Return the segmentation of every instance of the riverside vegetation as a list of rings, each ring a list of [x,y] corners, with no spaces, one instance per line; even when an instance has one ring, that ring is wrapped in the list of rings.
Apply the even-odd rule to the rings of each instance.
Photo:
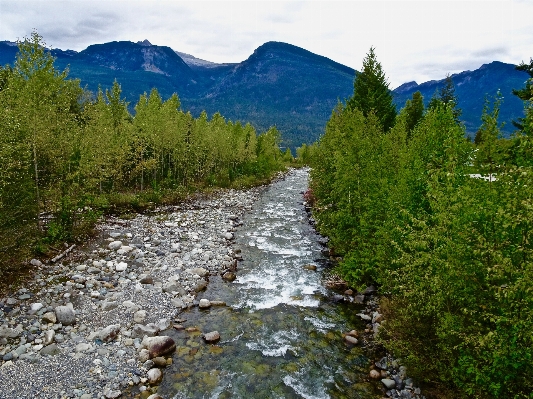
[[[36,252],[55,254],[59,242],[71,241],[90,230],[102,213],[122,209],[141,209],[153,203],[171,203],[198,189],[249,185],[266,180],[275,172],[284,168],[284,162],[293,160],[289,152],[282,154],[279,149],[280,135],[274,126],[259,136],[252,126],[225,120],[218,112],[209,119],[205,112],[196,118],[180,110],[180,101],[176,93],[164,102],[156,89],[141,96],[135,107],[135,117],[128,112],[128,104],[121,96],[121,87],[116,81],[110,90],[99,90],[95,97],[81,87],[79,80],[68,79],[66,70],[62,72],[55,69],[54,60],[38,32],[33,32],[30,38],[19,43],[19,52],[13,66],[0,67],[0,195],[0,280],[7,283],[20,274],[20,260],[29,259]]]
[[[519,66],[531,76],[524,89],[514,91],[525,103],[524,117],[516,124],[520,129],[509,139],[501,139],[498,115],[501,96],[486,102],[480,128],[473,143],[465,139],[465,129],[458,119],[460,114],[451,81],[434,96],[427,111],[417,93],[396,116],[393,111],[384,73],[372,49],[363,62],[364,69],[355,79],[353,97],[333,111],[325,132],[317,144],[305,149],[306,157],[312,161],[311,188],[307,195],[314,203],[314,214],[320,232],[329,237],[331,250],[341,259],[337,272],[355,287],[377,282],[383,297],[381,305],[387,319],[380,331],[380,341],[396,356],[401,357],[412,375],[426,382],[426,392],[438,397],[491,398],[533,398],[533,294],[531,286],[533,275],[533,184],[533,62]]]

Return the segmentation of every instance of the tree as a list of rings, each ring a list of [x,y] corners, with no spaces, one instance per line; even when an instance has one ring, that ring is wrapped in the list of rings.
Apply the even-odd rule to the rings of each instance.
[[[384,130],[388,131],[394,124],[397,112],[393,100],[386,77],[381,65],[377,60],[373,47],[371,47],[368,54],[363,61],[363,68],[362,72],[356,74],[354,82],[354,92],[352,97],[348,100],[347,105],[350,109],[358,108],[366,118],[373,110]]]
[[[408,133],[412,132],[415,127],[422,118],[423,117],[424,109],[423,97],[420,91],[418,91],[412,94],[412,99],[407,100],[404,109],[406,116],[406,126]]]
[[[452,77],[447,73],[444,86],[439,89],[433,96],[428,106],[428,109],[434,109],[440,106],[445,106],[451,108],[453,113],[454,119],[459,124],[459,118],[463,111],[458,107],[458,100],[455,93],[455,86]]]
[[[524,88],[517,90],[513,88],[513,94],[520,98],[522,101],[529,102],[533,101],[533,58],[531,58],[529,65],[523,62],[519,65],[515,67],[515,69],[526,72],[531,77],[526,82]],[[525,118],[518,118],[518,120],[512,122],[515,127],[524,132],[527,117]],[[528,106],[526,103],[526,115],[528,112]]]

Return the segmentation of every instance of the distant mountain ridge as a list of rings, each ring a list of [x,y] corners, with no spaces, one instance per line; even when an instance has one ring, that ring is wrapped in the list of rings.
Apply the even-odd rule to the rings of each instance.
[[[57,69],[69,68],[69,76],[80,79],[83,86],[96,93],[99,86],[109,88],[115,79],[121,84],[124,96],[133,107],[141,94],[156,87],[164,100],[175,92],[179,95],[183,109],[197,115],[204,109],[210,115],[218,111],[227,118],[251,123],[261,131],[275,124],[282,133],[284,145],[294,148],[304,142],[311,143],[321,135],[334,107],[352,95],[356,70],[296,46],[280,42],[268,42],[259,47],[245,60],[239,63],[218,64],[176,51],[166,46],[156,46],[145,40],[141,42],[120,41],[92,45],[81,51],[53,49]],[[514,70],[514,65],[494,61],[474,71],[466,71],[452,76],[468,133],[473,136],[478,128],[485,94],[494,95],[499,88],[505,97],[500,113],[501,121],[506,121],[505,134],[511,134],[513,129],[510,121],[522,115],[522,102],[511,94],[512,89],[522,87],[527,77],[526,73]],[[420,90],[427,103],[438,88],[443,85],[443,80],[422,83],[408,82],[393,90],[395,102],[400,109],[416,90]],[[0,42],[0,65],[13,64],[18,49],[13,42]]]

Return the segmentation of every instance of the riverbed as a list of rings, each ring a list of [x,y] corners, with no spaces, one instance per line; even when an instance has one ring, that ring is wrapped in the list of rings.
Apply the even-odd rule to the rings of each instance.
[[[158,391],[163,397],[184,398],[364,398],[381,397],[376,385],[367,382],[370,359],[361,346],[345,343],[342,333],[352,330],[364,331],[365,325],[357,315],[363,308],[362,304],[334,302],[336,293],[324,286],[324,274],[331,266],[323,253],[323,240],[310,225],[303,201],[303,194],[308,184],[308,170],[292,170],[285,178],[277,181],[263,191],[251,210],[244,214],[241,225],[236,229],[234,249],[241,254],[242,260],[238,262],[237,279],[231,283],[212,276],[207,290],[197,297],[225,301],[228,307],[215,307],[205,310],[194,308],[178,315],[187,325],[197,327],[198,331],[220,331],[221,339],[217,345],[204,345],[199,332],[176,331],[171,334],[178,346],[175,360]]]

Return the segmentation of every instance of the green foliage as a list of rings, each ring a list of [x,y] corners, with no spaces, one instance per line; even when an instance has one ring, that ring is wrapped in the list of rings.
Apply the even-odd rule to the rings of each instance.
[[[512,93],[516,96],[521,100],[525,102],[525,110],[526,118],[520,118],[516,121],[512,122],[515,127],[521,131],[527,131],[532,132],[531,125],[531,112],[530,110],[533,99],[533,58],[531,58],[529,64],[523,62],[519,65],[515,69],[526,72],[530,77],[526,82],[524,87],[520,89],[513,89]]]
[[[386,135],[374,114],[364,115],[361,111],[340,105],[334,110],[312,160],[311,186],[315,201],[314,214],[319,230],[330,238],[331,249],[341,258],[337,271],[353,286],[360,287],[370,283],[378,284],[387,297],[387,321],[380,330],[380,341],[408,366],[409,373],[421,381],[454,388],[454,398],[530,398],[533,387],[530,376],[533,371],[533,292],[530,287],[533,270],[533,245],[530,237],[533,205],[533,138],[527,134],[518,134],[510,140],[502,140],[498,120],[501,97],[497,95],[493,102],[486,100],[476,149],[464,137],[464,127],[458,123],[452,102],[431,107],[412,129],[407,110],[402,110],[393,127]],[[468,177],[473,172],[483,174],[496,173],[497,180],[489,181]]]
[[[446,77],[444,86],[440,88],[438,92],[435,92],[428,105],[428,109],[434,109],[442,106],[451,108],[454,116],[454,120],[459,124],[459,118],[462,114],[462,110],[458,106],[458,101],[457,97],[455,93],[455,86],[453,80],[449,74]]]
[[[259,136],[252,126],[226,121],[218,112],[209,120],[205,112],[196,119],[180,110],[180,101],[176,93],[164,102],[156,89],[141,96],[135,107],[135,117],[130,114],[119,83],[115,81],[110,89],[99,91],[93,100],[81,89],[79,81],[67,79],[67,72],[58,72],[54,67],[54,59],[46,49],[41,37],[34,31],[31,38],[19,43],[19,53],[12,69],[7,67],[0,70],[0,276],[10,273],[8,266],[31,256],[31,249],[37,246],[42,250],[56,241],[69,241],[89,232],[91,227],[103,211],[113,211],[122,207],[137,210],[154,203],[182,198],[185,192],[211,186],[228,187],[245,181],[249,184],[269,178],[293,159],[290,151],[284,154],[279,151],[280,134],[274,127]]]
[[[373,47],[371,47],[363,62],[363,68],[361,72],[356,74],[354,82],[354,91],[353,95],[347,102],[348,107],[359,109],[366,118],[372,111],[386,132],[394,125],[396,114],[396,110],[386,77],[381,65],[377,60]]]
[[[405,113],[406,122],[407,126],[406,127],[409,133],[411,133],[415,127],[422,118],[424,113],[424,108],[423,97],[419,90],[412,95],[412,99],[407,100],[403,110],[401,111]]]

